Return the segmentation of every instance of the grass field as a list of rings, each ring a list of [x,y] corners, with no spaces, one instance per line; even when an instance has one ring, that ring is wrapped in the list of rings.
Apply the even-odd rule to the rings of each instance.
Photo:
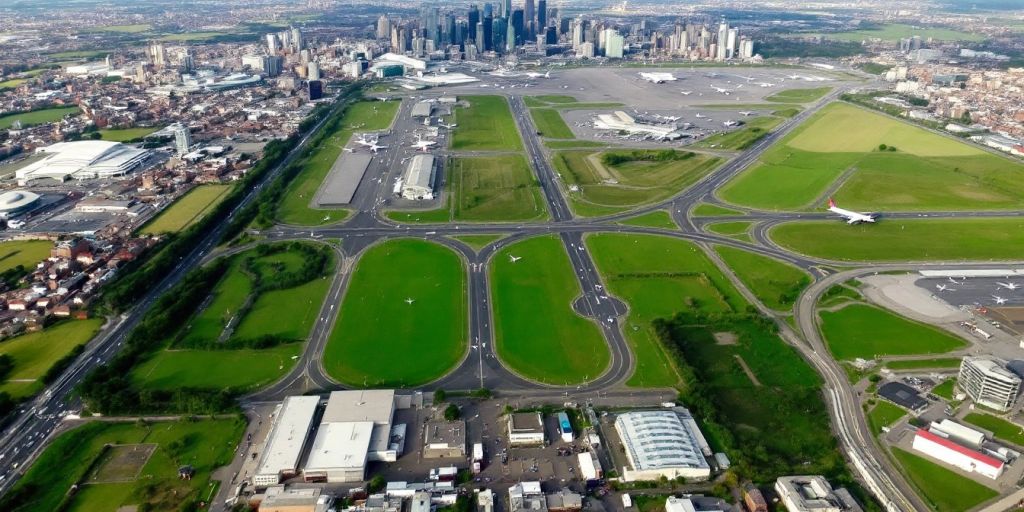
[[[991,432],[997,438],[1015,445],[1019,447],[1024,447],[1024,426],[1020,425],[992,415],[980,413],[969,413],[963,418],[966,422],[974,425]]]
[[[824,34],[820,34],[830,39],[839,41],[858,42],[868,39],[879,39],[887,41],[896,41],[916,35],[926,40],[930,38],[943,41],[964,41],[975,42],[985,40],[984,35],[938,27],[917,27],[905,24],[884,24],[878,29],[862,30]]]
[[[0,81],[0,91],[10,89],[14,89],[27,82],[29,80],[25,78],[16,78],[7,80]]]
[[[850,209],[871,211],[960,210],[992,210],[1021,208],[1024,204],[1024,180],[1019,179],[1024,165],[981,150],[954,139],[929,132],[923,128],[870,111],[842,103],[835,103],[823,109],[761,156],[757,164],[730,182],[720,192],[721,197],[733,203],[764,209],[790,210],[822,208],[823,195],[838,177],[847,176],[833,195],[840,204]],[[896,151],[879,151],[881,145],[896,147]],[[886,183],[886,187],[877,187],[880,182]]]
[[[596,323],[577,315],[571,304],[582,292],[560,239],[553,236],[541,236],[507,246],[495,254],[489,266],[497,352],[505,365],[527,378],[551,384],[575,384],[596,378],[605,370],[610,361],[608,347]],[[522,258],[513,264],[510,255]]]
[[[311,201],[345,146],[355,131],[366,131],[383,130],[389,126],[394,118],[400,104],[396,101],[383,102],[375,101],[356,102],[348,106],[338,127],[324,139],[323,143],[303,162],[304,168],[293,181],[278,205],[276,213],[279,220],[284,223],[307,226],[321,225],[342,220],[347,216],[348,212],[342,209],[318,209],[310,206]]]
[[[582,140],[574,139],[572,140],[543,140],[544,144],[549,148],[554,149],[576,149],[602,147],[608,146],[609,144],[605,142]]]
[[[767,135],[785,119],[774,116],[761,116],[746,121],[744,126],[738,129],[713,135],[698,142],[693,146],[730,150],[742,150],[746,149]]]
[[[619,222],[619,224],[633,226],[658,228],[663,229],[678,230],[679,226],[675,223],[668,211],[662,210],[657,210],[635,217],[630,218]]]
[[[629,305],[629,315],[624,326],[624,331],[636,358],[636,370],[628,382],[630,386],[653,387],[678,385],[679,378],[662,348],[651,323],[654,319],[670,317],[681,311],[697,310],[709,313],[719,313],[743,310],[745,303],[725,277],[706,256],[691,243],[677,239],[652,235],[595,234],[586,237],[586,244],[609,291]]]
[[[944,353],[966,346],[967,342],[936,328],[908,320],[876,307],[860,304],[852,304],[835,311],[821,311],[821,330],[834,357],[839,360],[849,360],[859,357],[870,359],[883,355],[907,355]]]
[[[114,129],[109,129],[99,130],[103,140],[121,142],[138,139],[146,136],[159,130],[159,127],[138,127],[134,128]]]
[[[288,372],[295,363],[294,359],[302,353],[302,343],[288,343],[265,349],[202,350],[178,349],[160,351],[133,370],[133,377],[147,389],[162,390],[172,390],[187,386],[197,388],[239,391],[254,390],[275,382]]]
[[[10,355],[13,359],[14,367],[7,379],[0,387],[0,391],[6,391],[16,398],[33,395],[42,389],[43,385],[41,379],[55,362],[71,352],[76,346],[88,342],[103,324],[103,319],[90,319],[88,320],[67,320],[38,332],[23,334],[7,340],[0,342],[0,354]]]
[[[93,28],[86,30],[90,32],[109,32],[133,34],[146,32],[152,29],[152,24],[127,24],[125,25],[107,25]]]
[[[725,216],[732,215],[741,216],[746,214],[741,211],[706,203],[700,203],[692,211],[692,215],[698,217]]]
[[[54,247],[54,242],[49,240],[13,240],[9,241],[0,242],[0,272],[8,271],[21,265],[27,269],[34,269],[36,264],[49,257],[50,249]]]
[[[459,99],[469,102],[471,106],[467,108],[458,108],[455,112],[455,120],[457,124],[451,139],[451,150],[488,150],[521,151],[523,147],[517,127],[506,99],[501,96],[467,96]]]
[[[769,230],[769,237],[782,246],[803,254],[840,261],[1011,260],[1020,260],[1020,247],[1024,246],[1024,222],[1014,218],[924,220],[887,220],[883,218],[878,224],[850,226],[841,221],[784,223]]]
[[[141,228],[140,232],[145,234],[176,233],[187,228],[200,220],[223,200],[231,189],[233,185],[221,184],[209,184],[198,186],[189,191],[167,207],[154,218]]]
[[[682,191],[712,171],[723,161],[719,158],[698,153],[675,152],[676,159],[659,160],[654,157],[660,152],[653,150],[596,152],[586,151],[563,151],[555,153],[553,159],[554,167],[568,187],[576,186],[579,190],[567,192],[570,203],[575,213],[581,216],[593,216],[622,211],[668,198]],[[625,161],[608,165],[604,160],[606,155],[625,157]]]
[[[750,221],[726,221],[724,222],[716,222],[705,225],[705,229],[709,232],[731,237],[747,236],[754,223]]]
[[[451,238],[458,240],[466,244],[475,250],[479,251],[490,244],[507,236],[503,234],[482,234],[480,235],[470,235],[452,236]]]
[[[448,180],[452,185],[451,206],[454,220],[475,221],[512,221],[545,219],[547,213],[540,189],[524,157],[520,155],[496,155],[498,156],[458,157],[449,160]]]
[[[906,411],[899,407],[887,401],[879,400],[867,415],[868,422],[874,435],[879,435],[882,431],[882,427],[888,427],[906,415]]]
[[[901,449],[893,447],[893,455],[909,478],[922,492],[926,501],[938,512],[963,512],[997,496],[998,492],[966,478],[929,460]]]
[[[373,247],[361,256],[352,276],[338,314],[338,319],[324,352],[323,364],[329,375],[349,385],[376,387],[414,387],[440,378],[458,363],[467,348],[468,315],[466,273],[461,259],[449,249],[435,243],[411,239],[389,241]],[[397,269],[417,269],[409,273]]]
[[[151,423],[125,422],[119,423],[95,422],[80,426],[57,437],[15,486],[15,490],[27,491],[28,501],[21,506],[4,509],[10,512],[46,512],[63,509],[59,505],[73,484],[83,482],[79,492],[69,499],[67,511],[113,512],[123,506],[147,504],[148,510],[179,510],[185,504],[207,499],[213,470],[231,462],[234,447],[241,437],[246,423],[237,419],[221,419]],[[132,481],[121,483],[88,483],[93,463],[102,457],[106,445],[139,445],[155,445],[155,449],[141,467],[125,467],[125,476],[142,469]],[[178,467],[186,464],[193,466],[196,472],[191,480],[178,479]]]
[[[167,34],[158,39],[162,41],[185,42],[206,41],[220,36],[229,35],[225,32],[207,31],[201,31],[199,32],[188,32],[173,34]]]
[[[806,103],[818,100],[830,92],[833,89],[830,87],[821,87],[817,88],[791,89],[784,90],[766,97],[764,99],[771,102],[788,103]]]
[[[791,310],[799,294],[811,281],[810,276],[801,270],[788,264],[757,254],[726,246],[716,246],[715,250],[736,274],[748,289],[768,307],[777,310]]]
[[[262,336],[274,336],[292,340],[305,340],[315,321],[321,304],[330,286],[330,278],[324,276],[290,289],[268,291],[260,295],[253,304],[251,309],[237,326],[234,336],[244,339],[253,339]]]
[[[951,378],[935,386],[931,391],[931,393],[951,401],[954,397],[955,379]]]
[[[530,110],[531,115],[537,129],[544,137],[556,139],[573,139],[575,136],[563,119],[559,111],[554,109],[546,108],[535,108]]]
[[[904,360],[886,361],[883,365],[892,370],[934,369],[958,368],[961,362],[961,358],[930,358],[932,359],[910,360]]]
[[[58,121],[67,115],[79,113],[79,109],[76,105],[69,107],[63,107],[43,109],[24,113],[0,116],[0,129],[6,129],[11,127],[15,121],[21,121],[22,127],[26,127]]]
[[[449,207],[431,210],[417,210],[413,211],[397,210],[390,210],[385,212],[386,217],[391,220],[400,223],[442,223],[451,221],[451,212]]]

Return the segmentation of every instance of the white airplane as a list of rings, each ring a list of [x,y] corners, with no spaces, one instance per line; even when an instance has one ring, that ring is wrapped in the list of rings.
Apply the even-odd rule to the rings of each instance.
[[[1006,303],[1007,299],[994,295],[992,295],[992,297],[995,301],[997,305],[1002,305]]]
[[[727,120],[723,122],[723,125],[727,127],[731,127],[739,125],[740,124],[736,121],[732,120]]]
[[[699,113],[698,112],[695,116],[695,118],[700,119],[706,118],[707,117]]]
[[[998,287],[1004,288],[1010,290],[1016,290],[1022,286],[1016,283],[1010,282],[1002,283],[1004,282],[997,282]]]
[[[959,285],[964,283],[963,282],[967,279],[963,277],[961,281],[957,281],[952,277],[948,277],[949,282]]]
[[[685,96],[689,96],[694,91],[680,91],[681,94]]]
[[[375,145],[378,141],[378,139],[367,139],[365,135],[361,135],[359,139],[355,140],[354,142],[360,145],[369,147]]]
[[[511,263],[515,263],[519,261],[523,257],[518,257],[513,255],[509,255]]]
[[[418,151],[426,151],[433,146],[436,145],[436,141],[424,140],[417,135],[417,141],[410,147]]]
[[[738,113],[745,117],[747,117],[755,114],[755,112],[749,111],[741,111]]]
[[[951,290],[951,288],[943,284],[937,284],[936,286],[937,290],[941,292],[949,290]]]
[[[774,87],[775,84],[768,82],[762,82],[757,84],[763,88],[767,88]]]
[[[730,95],[730,91],[729,89],[712,86],[713,89],[719,93],[726,95]]]
[[[406,298],[405,301],[407,304],[412,305],[415,301],[415,299],[410,298]]]
[[[543,74],[536,72],[526,72],[525,75],[526,76],[533,79],[543,78],[546,79],[551,78],[550,75],[550,70],[549,70]]]
[[[370,151],[376,154],[379,150],[388,148],[388,146],[377,145],[375,142],[369,146]]]
[[[657,84],[662,84],[669,81],[675,81],[679,79],[672,74],[664,72],[640,72],[639,74],[640,78],[649,82]]]
[[[346,147],[342,149],[344,150],[342,151],[350,153],[354,153],[355,149],[354,148],[350,148]]]
[[[443,123],[439,123],[438,125],[445,128],[450,130],[456,128],[458,125],[454,123],[450,124]]]
[[[837,207],[835,201],[830,197],[828,211],[839,215],[845,218],[848,224],[855,224],[865,222],[874,223],[876,219],[874,215],[855,212]]]

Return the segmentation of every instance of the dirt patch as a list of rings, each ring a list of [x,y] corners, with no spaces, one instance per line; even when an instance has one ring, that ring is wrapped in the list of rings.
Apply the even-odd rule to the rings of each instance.
[[[751,382],[755,387],[762,387],[762,383],[760,383],[758,379],[740,355],[736,354],[734,356],[740,366]]]
[[[130,482],[136,479],[151,456],[155,451],[158,445],[154,444],[131,444],[127,445],[114,445],[106,447],[101,454],[95,470],[89,476],[84,483],[99,483]]]
[[[596,175],[602,183],[608,184],[613,182],[618,183],[617,176],[600,161],[601,153],[594,153],[587,156],[587,160],[590,164]]]
[[[734,345],[738,343],[738,337],[736,333],[730,332],[717,332],[713,334],[713,335],[717,345]]]

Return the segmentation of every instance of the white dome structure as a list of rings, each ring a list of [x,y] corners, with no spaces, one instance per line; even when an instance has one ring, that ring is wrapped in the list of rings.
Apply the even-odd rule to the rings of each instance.
[[[40,198],[38,194],[28,191],[18,190],[3,192],[0,196],[0,216],[6,217],[26,210],[31,208],[37,204]]]
[[[79,141],[59,143],[37,149],[35,154],[43,154],[44,158],[17,171],[16,176],[21,186],[34,179],[51,178],[60,181],[65,181],[70,178],[80,179],[105,178],[124,175],[141,165],[151,155],[149,150],[138,149],[116,142],[115,141]]]

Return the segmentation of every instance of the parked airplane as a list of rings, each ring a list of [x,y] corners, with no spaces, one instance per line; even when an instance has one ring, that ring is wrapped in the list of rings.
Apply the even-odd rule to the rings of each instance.
[[[509,255],[511,263],[515,263],[519,261],[523,257],[518,257],[513,255]]]
[[[354,153],[354,148],[350,148],[346,147],[342,149],[344,150],[342,151],[350,153]]]
[[[550,75],[550,70],[549,70],[543,74],[536,72],[526,72],[525,75],[530,78],[536,79],[538,78],[542,78],[546,79],[551,78]]]
[[[370,152],[377,153],[379,150],[388,148],[388,146],[377,145],[375,141],[373,144],[369,145]]]
[[[1002,305],[1006,303],[1007,299],[994,295],[992,295],[992,297],[995,301],[997,305]]]
[[[732,120],[727,120],[723,122],[723,125],[727,127],[731,127],[739,125],[739,122]]]
[[[692,94],[693,91],[680,91],[682,95],[687,96],[691,94]]]
[[[747,117],[755,114],[755,112],[749,111],[739,111],[738,113],[745,117]]]
[[[952,277],[948,277],[949,282],[959,285],[963,284],[966,280],[966,278],[965,277],[960,280],[962,281],[957,281]]]
[[[830,197],[828,205],[828,210],[845,218],[848,224],[855,224],[863,222],[875,223],[876,218],[874,214],[867,214],[855,212],[837,207],[835,201]]]
[[[997,282],[997,285],[1002,288],[1005,288],[1009,290],[1016,290],[1021,287],[1021,286],[1016,283],[1010,282],[1002,283],[1004,282]]]
[[[458,125],[454,123],[450,124],[440,123],[438,125],[445,128],[450,130],[456,128],[457,126]]]
[[[729,89],[712,86],[713,89],[719,93],[726,95],[730,95],[730,91]]]
[[[706,118],[707,117],[699,113],[698,112],[695,116],[695,118],[700,119]]]
[[[762,82],[758,84],[758,85],[763,88],[767,88],[774,87],[775,84],[768,82]]]
[[[417,136],[417,141],[410,147],[418,151],[426,151],[432,146],[436,145],[436,141],[423,140],[420,136]]]
[[[943,284],[937,284],[936,287],[939,292],[945,291],[953,289]]]
[[[679,79],[672,74],[665,72],[640,72],[639,75],[641,79],[657,84],[662,84],[669,81],[675,81]]]
[[[375,145],[378,141],[378,139],[367,139],[365,135],[360,135],[359,139],[355,140],[356,143],[367,147]]]
[[[415,299],[410,298],[406,298],[405,301],[407,304],[412,305],[415,301]]]

